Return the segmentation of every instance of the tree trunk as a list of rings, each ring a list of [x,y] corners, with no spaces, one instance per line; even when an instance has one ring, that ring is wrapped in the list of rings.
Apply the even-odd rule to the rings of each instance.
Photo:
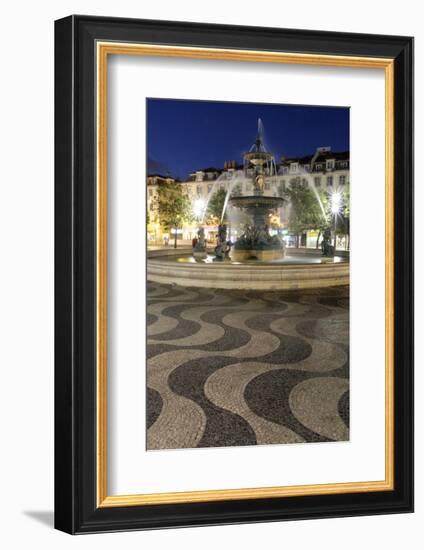
[[[178,248],[177,247],[177,228],[175,228],[174,239],[174,249]]]
[[[321,234],[321,230],[319,230],[316,242],[316,249],[320,248],[319,247],[319,241]]]

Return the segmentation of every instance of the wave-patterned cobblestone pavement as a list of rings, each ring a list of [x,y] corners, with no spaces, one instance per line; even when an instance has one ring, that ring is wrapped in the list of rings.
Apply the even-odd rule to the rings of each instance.
[[[345,287],[299,291],[259,291],[209,290],[163,285],[149,282],[147,292],[148,353],[147,374],[147,448],[153,449],[235,446],[262,444],[344,441],[349,439],[349,288]]]

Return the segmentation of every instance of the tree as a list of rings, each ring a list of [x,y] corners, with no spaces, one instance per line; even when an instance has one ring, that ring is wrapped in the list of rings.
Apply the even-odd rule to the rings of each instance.
[[[157,208],[161,225],[168,231],[174,230],[174,248],[177,248],[177,230],[181,228],[184,223],[192,221],[191,203],[187,194],[181,184],[173,181],[161,184],[158,188],[157,199]]]
[[[349,227],[350,207],[350,196],[349,189],[344,189],[340,187],[328,192],[326,191],[320,191],[319,195],[325,214],[322,225],[319,228],[320,233],[324,231],[327,228],[334,226],[336,235],[341,235],[348,236],[350,231]],[[337,214],[337,223],[335,223],[334,216],[331,208],[332,198],[332,194],[335,192],[339,193],[341,197],[341,206],[340,210]],[[318,239],[317,241],[317,248],[318,246]]]
[[[345,188],[341,193],[342,201],[342,207],[339,216],[339,220],[340,222],[337,227],[337,233],[345,236],[346,242],[346,246],[347,248],[350,236],[350,192],[349,188]]]
[[[343,216],[346,220],[350,218],[350,188],[345,188],[342,193],[343,207],[342,212]]]
[[[311,189],[301,183],[300,178],[293,179],[289,188],[284,192],[284,197],[290,202],[289,219],[289,229],[296,235],[297,243],[299,247],[299,238],[300,234],[309,229],[320,229],[329,224],[321,208],[317,198]]]
[[[348,189],[343,189],[339,188],[328,190],[320,190],[315,193],[308,187],[302,184],[300,178],[295,178],[290,181],[290,186],[284,193],[284,197],[287,199],[291,206],[289,213],[289,229],[296,234],[297,240],[297,245],[299,245],[299,235],[303,232],[309,230],[317,230],[318,234],[316,247],[318,248],[320,235],[327,229],[337,225],[337,235],[349,235],[350,198]],[[331,208],[332,198],[333,191],[341,194],[341,207],[340,211],[337,215],[337,224],[334,224],[334,215]]]
[[[227,193],[224,188],[220,188],[214,193],[209,200],[206,215],[209,221],[216,224],[220,223],[223,209]],[[226,213],[225,213],[223,221],[226,220]]]
[[[330,227],[331,223],[332,216],[331,209],[330,196],[327,191],[319,190],[317,193],[316,197],[320,210],[321,215],[319,223],[315,229],[319,231],[318,232],[316,243],[316,248],[318,249],[320,244],[319,241],[322,234]]]

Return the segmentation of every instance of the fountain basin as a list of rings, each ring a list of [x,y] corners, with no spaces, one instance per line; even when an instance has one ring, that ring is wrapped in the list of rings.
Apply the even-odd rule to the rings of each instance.
[[[258,208],[262,208],[267,210],[280,208],[284,204],[285,200],[283,198],[263,195],[253,195],[245,196],[235,196],[230,198],[230,201],[233,206],[250,210],[253,214]]]
[[[278,260],[283,258],[285,254],[285,250],[281,248],[277,249],[247,249],[247,250],[232,248],[230,255],[232,260],[236,262],[244,262],[250,260],[257,260],[263,262],[268,262]]]
[[[322,288],[349,284],[349,262],[339,257],[333,258],[329,261],[318,254],[300,253],[275,261],[260,261],[256,260],[239,263],[233,260],[227,260],[220,262],[212,262],[212,255],[200,262],[195,260],[187,250],[186,255],[177,249],[161,255],[161,251],[148,252],[147,271],[147,279],[154,282],[190,287],[256,290],[278,290]]]
[[[271,210],[280,208],[285,201],[282,197],[277,197],[258,195],[251,195],[249,196],[239,196],[231,197],[230,201],[232,205],[248,212],[251,216],[253,224],[245,227],[245,232],[235,243],[231,251],[231,259],[236,261],[243,262],[247,260],[271,261],[283,258],[285,253],[283,243],[277,237],[272,237],[269,233],[268,220],[268,216]]]
[[[256,150],[244,154],[244,159],[252,164],[256,166],[260,166],[266,163],[271,161],[273,158],[273,154],[269,153],[264,150]],[[263,147],[260,144],[259,147]],[[258,143],[261,144],[261,142]]]
[[[207,254],[205,249],[205,251],[199,251],[193,250],[192,254],[195,259],[198,260],[202,260],[207,258]]]

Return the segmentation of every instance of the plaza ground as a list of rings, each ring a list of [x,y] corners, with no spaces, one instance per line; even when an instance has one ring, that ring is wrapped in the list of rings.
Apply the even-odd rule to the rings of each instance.
[[[249,291],[194,289],[148,282],[147,292],[148,355],[147,372],[147,449],[159,449],[343,441],[349,440],[349,290],[348,286],[302,291]]]

